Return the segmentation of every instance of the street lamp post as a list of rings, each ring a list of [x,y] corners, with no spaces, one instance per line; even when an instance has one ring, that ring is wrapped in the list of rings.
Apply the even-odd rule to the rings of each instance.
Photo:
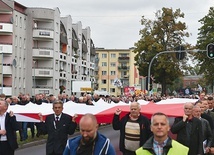
[[[180,51],[165,51],[157,53],[151,60],[149,64],[148,73],[148,90],[150,87],[150,83],[151,71],[151,67],[153,62],[156,57],[162,54],[168,53],[172,53],[185,52],[203,52],[207,50],[182,50]]]

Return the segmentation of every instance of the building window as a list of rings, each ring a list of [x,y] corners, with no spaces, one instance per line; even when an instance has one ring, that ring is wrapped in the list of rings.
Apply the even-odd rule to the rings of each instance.
[[[106,91],[106,88],[101,88],[101,91]]]
[[[107,71],[102,71],[102,75],[107,75]]]
[[[106,66],[105,67],[107,66],[107,62],[102,62],[102,66]]]
[[[56,61],[55,68],[56,71],[58,71],[59,65],[58,66],[58,61]]]
[[[16,14],[15,21],[15,25],[18,26],[18,16]]]
[[[107,58],[107,54],[102,54],[102,58]]]
[[[115,93],[115,88],[110,88],[110,93]]]
[[[113,54],[112,52],[111,57],[112,58],[116,58],[116,54]]]
[[[20,28],[22,28],[22,17],[20,17]]]
[[[114,80],[112,78],[110,81],[111,84],[114,84]]]
[[[17,34],[15,37],[15,45],[17,48],[18,43]]]
[[[22,46],[22,38],[20,36],[19,45],[21,49]]]
[[[116,63],[115,62],[111,62],[110,65],[110,67],[115,67],[116,65]]]
[[[26,49],[26,39],[24,37],[23,44],[23,48]]]
[[[126,76],[127,74],[127,72],[125,71],[121,73],[121,76]]]
[[[116,75],[116,71],[111,71],[111,75]]]
[[[24,18],[23,25],[25,31],[26,29],[26,18]]]
[[[102,80],[102,84],[106,84],[107,82],[107,80]]]

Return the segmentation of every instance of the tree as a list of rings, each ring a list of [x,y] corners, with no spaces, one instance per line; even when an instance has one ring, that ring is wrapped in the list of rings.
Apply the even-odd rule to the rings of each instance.
[[[158,52],[174,50],[176,46],[183,45],[187,46],[187,43],[185,43],[184,37],[188,37],[189,33],[184,31],[187,29],[186,24],[178,20],[178,18],[184,18],[184,14],[178,8],[174,11],[170,8],[162,8],[162,10],[158,10],[155,14],[156,19],[154,20],[145,19],[143,15],[141,20],[141,24],[143,28],[140,32],[141,37],[139,41],[135,44],[136,48],[132,51],[136,53],[135,59],[136,63],[135,65],[138,66],[139,72],[141,76],[147,76],[148,71],[148,67],[151,60]],[[176,59],[175,54],[167,54],[159,55],[155,60],[152,65],[151,70],[151,74],[154,75],[155,81],[156,83],[160,83],[162,86],[162,93],[165,93],[166,86],[172,84],[175,79],[182,75],[182,72],[179,65],[179,61]]]
[[[196,46],[198,49],[205,50],[207,45],[210,43],[214,43],[214,7],[211,7],[207,15],[198,21],[203,25],[199,28],[198,38],[197,39],[197,44]],[[214,60],[207,57],[206,52],[197,52],[194,56],[196,57],[194,57],[198,62],[198,66],[200,66],[199,74],[203,74],[206,85],[208,85],[213,86],[214,76],[213,68],[214,64]]]

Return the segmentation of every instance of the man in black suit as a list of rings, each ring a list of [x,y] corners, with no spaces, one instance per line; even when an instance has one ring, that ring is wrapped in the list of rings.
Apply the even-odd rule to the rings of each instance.
[[[43,122],[43,118],[41,114],[39,114],[41,123],[38,124],[38,128],[42,134],[48,134],[48,136],[46,146],[46,155],[62,155],[65,148],[68,137],[68,133],[70,135],[74,133],[76,128],[77,124],[75,121],[76,116],[72,117],[64,113],[62,113],[63,107],[63,102],[61,101],[55,101],[53,104],[53,108],[54,114],[48,115],[45,120],[45,122]]]
[[[14,155],[14,150],[18,148],[18,146],[16,138],[16,132],[18,129],[18,125],[16,119],[16,118],[13,114],[13,112],[8,113],[7,110],[9,105],[4,99],[0,98],[0,155]]]
[[[177,134],[177,141],[186,146],[189,147],[189,151],[188,155],[203,155],[203,138],[202,134],[203,134],[201,121],[198,118],[194,117],[193,116],[193,104],[191,103],[186,103],[184,106],[184,113],[183,117],[181,117],[175,118],[174,124],[173,124],[171,128],[171,132],[174,134]]]

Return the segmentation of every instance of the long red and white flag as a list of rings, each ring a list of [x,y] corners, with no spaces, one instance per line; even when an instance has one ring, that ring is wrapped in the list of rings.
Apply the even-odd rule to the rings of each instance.
[[[113,103],[115,102],[108,103],[100,99],[99,101],[95,102],[93,102],[94,106],[84,105],[86,104],[75,103],[71,101],[64,103],[64,107],[63,112],[68,114],[71,116],[77,114],[78,116],[77,122],[81,117],[81,116],[87,113],[91,113],[97,117],[98,123],[111,123],[116,109],[120,108],[122,111],[121,117],[128,113],[130,110],[130,104],[124,103],[125,102]],[[162,112],[169,116],[170,117],[175,117],[184,115],[183,110],[183,104],[189,102],[195,103],[198,100],[192,99],[178,98],[174,98],[172,99],[168,99],[155,103],[147,101],[141,100],[137,101],[141,104],[141,113],[150,118],[154,112]],[[24,106],[18,105],[9,106],[8,111],[13,111],[16,116],[17,120],[17,121],[26,122],[39,122],[39,118],[38,114],[40,113],[45,117],[48,115],[53,113],[52,106],[52,104],[43,103],[42,105],[37,105],[30,102],[30,103]]]

